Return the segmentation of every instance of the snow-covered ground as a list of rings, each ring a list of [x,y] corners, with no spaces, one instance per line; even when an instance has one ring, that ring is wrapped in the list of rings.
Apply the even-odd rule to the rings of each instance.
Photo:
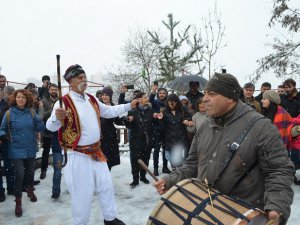
[[[14,208],[15,204],[13,196],[7,196],[6,201],[1,203],[0,204],[0,225],[71,225],[71,220],[70,197],[68,194],[64,183],[64,179],[62,179],[62,192],[59,200],[55,200],[51,199],[52,178],[53,170],[50,166],[48,170],[46,179],[41,181],[39,185],[35,186],[38,201],[34,203],[30,201],[26,194],[23,195],[23,216],[17,219],[14,214]],[[112,174],[115,190],[115,194],[118,211],[118,218],[122,219],[127,225],[145,225],[151,212],[158,202],[160,197],[150,183],[147,185],[142,183],[134,189],[130,189],[129,185],[132,180],[128,153],[121,154],[121,165],[112,168]],[[292,206],[292,212],[289,220],[288,225],[298,225],[300,220],[300,186],[293,186],[295,193],[294,202]],[[103,224],[103,219],[99,205],[95,198],[94,198],[89,225],[98,225]],[[40,170],[36,171],[36,179],[38,179]],[[149,168],[152,169],[152,162],[151,160]],[[153,181],[152,178],[148,175],[149,180]],[[296,175],[300,178],[300,172]]]

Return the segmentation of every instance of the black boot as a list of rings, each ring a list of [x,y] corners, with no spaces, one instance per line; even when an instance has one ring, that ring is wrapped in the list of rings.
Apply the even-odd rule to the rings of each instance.
[[[114,220],[110,221],[104,220],[104,224],[107,225],[126,225],[124,222],[116,218]]]
[[[51,197],[51,198],[58,199],[60,197],[60,193],[53,193]]]
[[[146,184],[149,184],[150,183],[148,179],[145,177],[141,177],[140,180],[141,181]]]
[[[45,179],[46,177],[46,171],[41,171],[40,178],[41,179]]]
[[[167,166],[166,166],[164,167],[163,167],[162,171],[163,173],[167,173],[167,174],[171,173],[171,172]]]
[[[135,188],[138,184],[139,186],[139,181],[134,180],[130,185],[131,188]]]
[[[5,198],[5,193],[6,192],[2,191],[0,193],[0,202],[4,202],[6,197]]]
[[[297,180],[297,178],[294,174],[294,184],[296,185],[300,185],[300,180]]]

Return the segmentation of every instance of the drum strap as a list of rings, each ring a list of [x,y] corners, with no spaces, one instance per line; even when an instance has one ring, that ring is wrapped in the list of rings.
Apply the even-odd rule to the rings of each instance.
[[[243,131],[241,133],[237,140],[232,143],[229,147],[226,155],[224,160],[225,164],[223,168],[219,174],[218,178],[220,178],[222,174],[230,163],[230,162],[237,151],[250,130],[257,121],[265,117],[261,115],[259,117],[255,117],[250,120],[247,124]],[[247,173],[253,169],[257,164],[257,162],[255,162],[238,180],[239,183],[246,177]],[[234,183],[228,192],[229,193],[236,185],[236,183]]]
[[[225,157],[225,166],[223,170],[223,172],[225,168],[226,168],[233,157],[235,153],[238,149],[248,133],[255,123],[260,119],[265,118],[264,116],[259,116],[261,117],[255,117],[250,120],[247,124],[245,128],[238,138],[237,139],[237,140],[230,145],[229,150],[226,156]]]

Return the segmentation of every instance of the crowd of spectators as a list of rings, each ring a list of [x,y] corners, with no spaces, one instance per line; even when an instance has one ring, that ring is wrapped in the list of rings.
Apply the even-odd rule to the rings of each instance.
[[[148,167],[151,155],[153,151],[153,169],[154,175],[158,176],[162,173],[169,173],[182,165],[187,156],[194,136],[201,125],[206,119],[206,111],[203,100],[204,95],[199,89],[199,83],[191,81],[189,91],[185,94],[178,95],[173,93],[169,94],[167,89],[154,84],[149,95],[139,90],[135,90],[130,100],[125,100],[128,89],[126,85],[122,86],[118,100],[118,104],[126,104],[132,99],[139,99],[139,106],[131,111],[126,116],[109,119],[101,118],[102,129],[103,135],[101,139],[102,150],[107,158],[107,163],[110,171],[115,166],[120,164],[119,141],[115,125],[124,125],[128,130],[132,180],[130,187],[135,188],[141,181],[146,184],[150,184],[145,172],[138,163],[138,159],[142,159]],[[54,168],[52,194],[52,198],[56,199],[60,197],[61,168],[57,165],[63,161],[57,133],[45,129],[45,124],[51,114],[53,105],[58,99],[58,86],[50,82],[50,77],[46,75],[42,77],[42,86],[38,87],[33,83],[28,83],[25,88],[16,90],[11,86],[6,86],[6,79],[5,75],[0,75],[0,118],[2,122],[0,130],[1,143],[0,150],[1,168],[4,168],[0,177],[0,202],[4,202],[6,195],[14,195],[16,199],[15,216],[22,216],[22,211],[20,207],[22,195],[22,191],[25,191],[32,202],[38,201],[34,191],[34,174],[36,153],[40,142],[43,150],[42,155],[41,171],[39,177],[42,181],[46,177],[49,161],[50,150],[52,148]],[[284,144],[297,170],[300,168],[300,94],[296,87],[296,82],[292,79],[287,79],[273,91],[269,82],[264,82],[261,86],[259,95],[254,96],[255,87],[254,83],[245,83],[239,100],[249,105],[255,110],[271,120],[280,132]],[[109,86],[95,92],[96,97],[106,105],[113,105],[113,90]],[[159,170],[159,153],[162,153],[162,170]],[[6,177],[6,193],[3,185],[3,177]],[[300,181],[295,177],[294,183],[299,185]]]

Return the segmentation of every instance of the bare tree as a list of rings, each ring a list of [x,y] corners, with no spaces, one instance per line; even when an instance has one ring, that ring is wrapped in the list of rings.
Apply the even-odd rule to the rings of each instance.
[[[259,66],[255,73],[253,80],[254,81],[258,80],[262,75],[265,71],[273,70],[277,77],[281,77],[286,75],[293,76],[300,74],[300,62],[299,64],[300,54],[299,50],[300,42],[299,33],[298,33],[300,25],[300,14],[299,9],[293,8],[288,5],[289,0],[274,0],[272,15],[268,25],[272,28],[277,24],[281,25],[281,27],[287,30],[287,35],[284,36],[282,41],[279,37],[274,38],[274,43],[266,45],[269,46],[273,49],[273,52],[260,59],[257,61]]]
[[[130,32],[129,36],[121,50],[123,58],[121,63],[118,67],[111,70],[110,75],[115,82],[125,84],[133,84],[142,90],[147,92],[151,90],[152,83],[159,78],[159,73],[157,61],[158,57],[158,50],[157,46],[152,43],[146,29],[145,30],[139,27],[136,32]]]
[[[195,56],[196,58],[195,62],[197,66],[198,70],[198,74],[202,74],[205,72],[207,72],[209,80],[213,73],[218,70],[222,66],[220,64],[216,64],[215,60],[215,56],[216,56],[220,49],[226,47],[227,43],[224,43],[225,30],[225,26],[221,23],[221,15],[217,11],[216,5],[213,14],[210,11],[208,17],[202,18],[202,23],[200,27],[197,32],[197,27],[195,27],[195,32],[192,39],[187,42],[192,46],[203,46],[197,49]]]

